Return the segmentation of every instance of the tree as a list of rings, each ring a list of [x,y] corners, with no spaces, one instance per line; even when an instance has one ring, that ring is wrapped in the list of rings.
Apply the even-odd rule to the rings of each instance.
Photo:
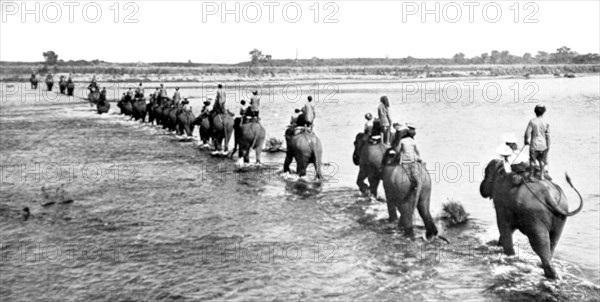
[[[501,57],[500,52],[496,51],[498,50],[493,50],[491,53],[490,62],[493,64],[495,64],[499,63]]]
[[[547,52],[543,51],[538,51],[538,52],[535,58],[540,62],[546,62],[548,60],[549,56]]]
[[[49,50],[51,51],[43,52],[43,56],[47,65],[55,65],[57,62],[58,58],[58,54],[57,54],[53,51]]]
[[[464,64],[465,62],[465,55],[462,53],[458,53],[453,56],[453,62],[456,64]]]
[[[526,53],[523,55],[523,59],[525,63],[529,63],[532,62],[533,57],[532,56],[530,53]]]
[[[511,54],[510,56],[509,51],[505,50],[500,53],[500,57],[501,63],[505,64],[510,63],[511,63]]]
[[[572,59],[578,55],[576,52],[571,51],[571,49],[565,46],[561,46],[563,47],[558,48],[556,53],[551,54],[551,59],[553,62],[562,63],[566,63],[572,61]]]
[[[483,53],[480,55],[482,63],[486,64],[489,63],[490,59],[488,53]]]

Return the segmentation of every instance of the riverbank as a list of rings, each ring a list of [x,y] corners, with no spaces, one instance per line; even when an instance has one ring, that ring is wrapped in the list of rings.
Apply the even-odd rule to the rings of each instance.
[[[468,78],[518,76],[552,75],[557,72],[563,75],[567,73],[579,74],[600,72],[600,64],[557,64],[535,65],[409,65],[402,66],[392,65],[348,66],[304,66],[300,67],[288,66],[257,66],[253,67],[234,65],[213,65],[189,67],[181,66],[153,66],[149,64],[137,65],[127,64],[106,64],[94,66],[60,66],[50,67],[48,71],[56,75],[65,75],[72,74],[76,80],[89,82],[94,74],[99,81],[110,82],[194,82],[217,81],[257,81],[280,80],[403,80],[430,78]],[[0,62],[0,67],[3,71],[0,77],[0,81],[8,82],[15,81],[28,81],[32,71],[43,73],[44,68],[43,64],[21,64],[6,62]],[[59,81],[57,76],[54,81]]]

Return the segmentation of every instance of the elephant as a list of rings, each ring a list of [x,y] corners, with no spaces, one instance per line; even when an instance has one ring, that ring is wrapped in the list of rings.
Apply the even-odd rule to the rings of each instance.
[[[547,278],[554,279],[558,277],[556,272],[552,265],[551,260],[556,246],[560,237],[568,216],[572,216],[580,212],[583,206],[583,199],[577,190],[572,184],[570,178],[566,174],[566,180],[579,196],[580,200],[579,208],[572,212],[568,212],[568,203],[563,191],[559,186],[547,180],[541,180],[534,182],[515,185],[511,176],[505,172],[503,162],[499,159],[494,159],[486,166],[484,179],[480,185],[480,193],[482,197],[492,199],[495,205],[497,222],[500,235],[499,243],[503,248],[505,255],[515,255],[512,237],[513,233],[517,229],[527,236],[534,252],[540,257],[544,274]]]
[[[155,110],[155,114],[156,124],[159,125],[163,125],[164,117],[163,118],[163,113],[166,109],[165,104],[159,104],[161,103],[157,101],[156,109]]]
[[[199,135],[201,142],[202,140],[203,145],[208,145],[211,136],[210,127],[210,121],[208,116],[202,114],[196,118],[194,122],[194,124],[199,126]]]
[[[133,107],[131,97],[126,95],[117,103],[117,105],[120,109],[122,114],[126,115],[131,116],[133,112]]]
[[[194,125],[196,119],[193,113],[190,111],[179,110],[177,113],[177,135],[181,135],[185,132],[186,136],[190,137],[193,135],[193,131],[195,126],[195,123]]]
[[[74,91],[75,87],[75,84],[71,81],[67,81],[67,95],[69,96],[73,96]]]
[[[369,137],[365,132],[361,132],[356,135],[354,143],[353,162],[355,165],[359,166],[359,173],[356,182],[361,192],[365,195],[370,195],[376,198],[379,184],[381,180],[381,169],[383,156],[387,148],[387,146],[381,142],[374,144],[369,143]],[[365,183],[365,178],[368,178],[369,186]]]
[[[98,114],[106,113],[109,111],[110,107],[110,103],[105,99],[101,99],[97,104],[97,110]]]
[[[382,164],[382,172],[381,176],[387,201],[387,206],[390,223],[398,220],[396,209],[400,212],[400,218],[398,222],[399,228],[404,231],[405,236],[410,237],[414,237],[413,222],[413,216],[416,207],[424,223],[426,230],[426,237],[428,240],[438,235],[438,231],[430,212],[430,203],[432,184],[430,176],[426,169],[425,163],[419,163],[422,186],[418,201],[412,197],[414,188],[410,182],[406,167],[401,164]],[[383,163],[389,162],[386,159],[387,153],[383,157]]]
[[[170,108],[167,111],[167,117],[166,115],[167,122],[167,126],[168,130],[172,131],[176,131],[177,124],[178,120],[178,117],[177,117],[179,109],[173,104],[172,104]]]
[[[156,120],[156,124],[158,124],[158,113],[157,111],[159,106],[157,101],[155,97],[151,95],[150,101],[146,106],[146,110],[148,114],[148,123],[152,125]]]
[[[54,81],[50,79],[47,79],[46,81],[47,89],[48,91],[52,91],[53,85],[54,85]]]
[[[146,103],[144,98],[137,98],[133,100],[132,107],[132,117],[136,120],[140,120],[141,122],[145,122],[146,114]]]
[[[213,122],[211,126],[212,130],[211,134],[215,145],[215,149],[222,152],[224,154],[228,153],[228,148],[229,142],[233,133],[233,120],[232,116],[226,113],[222,113],[213,116]]]
[[[64,78],[61,78],[59,81],[59,90],[61,94],[65,94],[65,92],[67,85],[66,80],[65,82]]]
[[[305,129],[303,130],[296,130],[291,127],[286,130],[285,134],[287,147],[286,156],[283,169],[285,173],[290,171],[289,167],[293,159],[295,159],[297,164],[297,174],[301,177],[305,176],[307,168],[310,163],[314,164],[316,175],[316,180],[323,180],[321,168],[322,166],[322,146],[318,137],[311,131]]]
[[[35,75],[36,74],[32,74],[31,79],[30,77],[31,89],[37,89],[38,83],[39,81]]]
[[[88,97],[89,102],[90,100],[90,106],[92,107],[96,104],[97,104],[100,98],[100,92],[96,90],[89,92]]]
[[[236,142],[239,146],[239,157],[242,158],[245,163],[249,163],[249,158],[250,152],[253,148],[256,153],[256,162],[261,163],[260,157],[265,140],[266,136],[266,132],[263,126],[257,121],[250,121],[240,125],[239,130],[239,134],[236,138]]]

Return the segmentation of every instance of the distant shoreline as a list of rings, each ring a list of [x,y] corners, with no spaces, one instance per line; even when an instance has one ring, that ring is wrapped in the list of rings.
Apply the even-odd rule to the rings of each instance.
[[[172,82],[186,83],[214,81],[231,82],[270,81],[292,80],[301,81],[331,80],[384,81],[414,81],[414,80],[467,78],[472,79],[518,77],[516,78],[536,77],[545,75],[551,76],[558,71],[562,77],[565,73],[576,74],[600,74],[600,64],[577,64],[493,65],[489,64],[473,65],[412,65],[328,66],[279,67],[265,66],[252,67],[235,65],[229,66],[216,65],[212,66],[191,67],[137,66],[112,64],[95,66],[57,66],[48,68],[56,83],[61,75],[67,75],[71,73],[77,82],[90,81],[95,73],[98,81],[113,83],[140,82],[148,83],[155,82],[167,83]],[[1,73],[0,82],[17,82],[28,81],[32,70],[43,70],[43,64],[19,64],[8,62],[0,62]],[[42,73],[38,72],[38,80],[43,81]]]

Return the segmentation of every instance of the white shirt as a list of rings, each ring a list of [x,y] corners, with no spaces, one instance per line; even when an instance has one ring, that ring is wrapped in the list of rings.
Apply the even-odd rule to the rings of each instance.
[[[246,112],[247,108],[248,108],[248,104],[244,105],[241,105],[241,103],[238,111],[234,112],[236,118],[241,118],[242,116],[241,112]]]

